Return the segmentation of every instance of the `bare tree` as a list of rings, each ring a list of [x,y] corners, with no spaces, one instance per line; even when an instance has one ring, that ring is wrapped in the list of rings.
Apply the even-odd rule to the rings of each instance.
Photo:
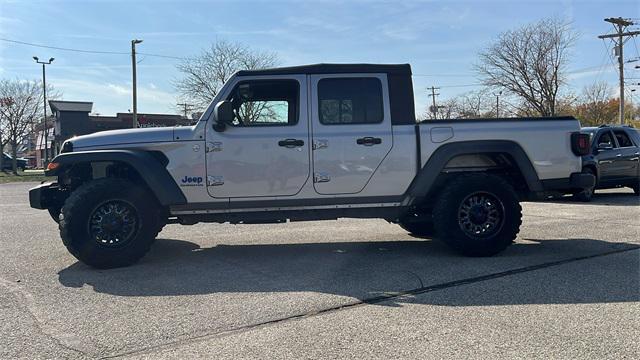
[[[568,23],[557,19],[544,19],[537,22],[500,34],[496,42],[479,53],[480,61],[475,67],[485,85],[506,91],[522,99],[523,106],[522,111],[529,112],[527,108],[542,116],[552,116],[556,114],[556,108],[559,91],[565,80],[564,76],[569,56],[569,51],[577,39],[577,34],[571,28]]]
[[[223,84],[238,70],[269,68],[277,65],[279,61],[275,53],[258,51],[241,44],[222,40],[212,44],[210,48],[203,50],[200,55],[190,58],[177,65],[177,69],[183,74],[183,78],[176,81],[175,86],[185,100],[193,104],[197,110],[203,111],[218,93]]]
[[[457,116],[461,118],[472,118],[495,117],[495,106],[489,89],[478,89],[480,90],[471,91],[464,93],[458,96],[458,103]]]
[[[2,152],[7,144],[11,146],[13,161],[12,165],[13,173],[17,175],[17,154],[18,146],[28,134],[34,123],[43,116],[43,102],[42,83],[38,81],[32,81],[14,80],[2,79],[0,83],[0,149]]]

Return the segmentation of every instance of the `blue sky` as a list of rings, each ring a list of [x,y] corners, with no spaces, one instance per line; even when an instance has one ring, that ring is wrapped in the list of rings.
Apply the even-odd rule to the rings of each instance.
[[[240,42],[254,48],[278,52],[282,65],[329,62],[410,63],[413,68],[417,108],[421,113],[428,103],[427,86],[440,86],[440,101],[472,89],[477,81],[472,69],[477,53],[501,32],[550,16],[569,20],[581,35],[572,53],[570,86],[577,94],[584,85],[602,79],[616,86],[617,70],[612,64],[611,44],[597,39],[597,35],[612,32],[612,26],[602,20],[606,17],[634,18],[640,23],[640,1],[568,1],[412,1],[392,2],[370,1],[160,1],[15,1],[0,0],[0,38],[58,47],[128,53],[132,38],[145,39],[137,51],[174,57],[193,56],[218,38]],[[128,54],[104,54],[82,53],[32,47],[0,41],[0,78],[40,79],[42,69],[33,62],[32,56],[57,59],[47,70],[47,81],[62,92],[65,100],[94,101],[94,112],[110,115],[130,109],[131,66]],[[175,67],[178,59],[138,55],[138,112],[175,113],[176,94],[172,82],[180,76]],[[639,56],[640,39],[627,42],[625,58],[631,59]],[[640,71],[632,69],[638,62],[628,64],[628,76],[640,78]]]

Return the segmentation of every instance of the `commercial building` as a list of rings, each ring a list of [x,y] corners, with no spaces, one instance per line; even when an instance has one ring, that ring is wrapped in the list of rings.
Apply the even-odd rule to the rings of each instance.
[[[133,113],[118,113],[114,116],[91,115],[93,102],[49,100],[49,104],[53,115],[53,123],[48,125],[48,130],[47,142],[43,141],[43,126],[37,135],[36,160],[37,166],[44,166],[45,147],[49,149],[49,158],[58,153],[64,141],[74,136],[84,135],[101,131],[121,129],[131,129],[133,125]],[[138,127],[160,127],[189,125],[194,121],[179,115],[163,114],[152,114],[138,113]]]

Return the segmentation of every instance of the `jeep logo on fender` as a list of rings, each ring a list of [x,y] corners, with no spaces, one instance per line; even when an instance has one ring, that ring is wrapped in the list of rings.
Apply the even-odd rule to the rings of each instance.
[[[181,179],[181,186],[203,186],[203,181],[204,181],[203,177],[197,177],[185,176],[185,177]]]

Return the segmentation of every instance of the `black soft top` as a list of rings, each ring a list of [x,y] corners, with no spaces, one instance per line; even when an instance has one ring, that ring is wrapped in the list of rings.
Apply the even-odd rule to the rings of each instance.
[[[398,75],[411,75],[411,68],[409,64],[328,64],[323,63],[298,66],[253,70],[242,70],[236,74],[240,76],[257,75],[280,75],[303,74],[328,74],[351,73],[382,73]]]

